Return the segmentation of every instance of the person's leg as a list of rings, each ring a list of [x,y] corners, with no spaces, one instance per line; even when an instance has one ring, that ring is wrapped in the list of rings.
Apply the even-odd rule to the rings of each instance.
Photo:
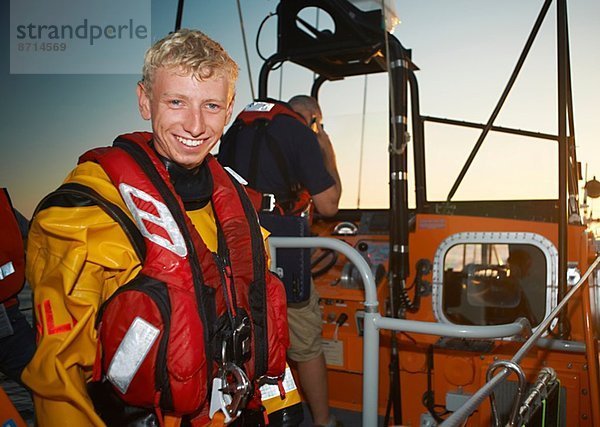
[[[32,358],[35,351],[35,335],[31,327],[24,316],[20,311],[18,305],[13,305],[5,309],[6,313],[11,323],[14,333],[6,337],[2,338],[0,348],[0,370],[8,377],[14,381],[22,385],[20,377],[22,371]]]
[[[299,381],[310,408],[314,424],[324,426],[328,424],[330,417],[328,402],[328,392],[327,373],[324,355],[320,355],[310,360],[297,362],[297,366],[299,377]]]
[[[288,305],[288,317],[290,336],[290,347],[288,351],[288,358],[297,363],[298,373],[298,379],[307,402],[315,425],[327,425],[331,419],[329,410],[328,397],[327,371],[321,343],[322,327],[322,315],[318,304],[319,296],[312,285],[310,300],[303,305],[292,304]]]

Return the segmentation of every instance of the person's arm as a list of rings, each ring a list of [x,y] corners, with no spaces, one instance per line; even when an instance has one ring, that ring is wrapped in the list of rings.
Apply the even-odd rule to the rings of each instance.
[[[71,208],[53,207],[41,211],[32,222],[28,240],[27,275],[33,290],[38,338],[38,347],[34,356],[22,375],[22,380],[33,392],[37,423],[40,427],[69,425],[80,426],[103,426],[104,424],[95,412],[86,389],[86,382],[90,380],[96,355],[96,331],[94,326],[97,310],[100,304],[120,286],[135,276],[139,263],[120,226],[113,221],[97,205]]]
[[[319,193],[312,195],[313,202],[315,207],[319,213],[325,216],[332,216],[337,213],[341,192],[341,182],[337,166],[335,154],[331,141],[328,135],[319,122],[316,134],[323,158],[324,165],[327,171],[335,181],[334,185]]]

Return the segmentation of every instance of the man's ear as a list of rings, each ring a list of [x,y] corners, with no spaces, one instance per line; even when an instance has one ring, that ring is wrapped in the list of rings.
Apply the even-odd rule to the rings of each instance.
[[[234,93],[227,107],[227,112],[225,125],[229,124],[230,121],[232,116],[234,104],[235,104],[235,93]]]
[[[136,89],[138,100],[138,106],[140,113],[141,117],[145,120],[151,120],[151,114],[150,101],[149,97],[146,92],[146,90],[142,82],[138,82]]]

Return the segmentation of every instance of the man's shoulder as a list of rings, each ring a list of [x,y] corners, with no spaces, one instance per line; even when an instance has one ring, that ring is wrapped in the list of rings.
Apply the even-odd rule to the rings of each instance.
[[[88,187],[103,198],[113,203],[122,204],[121,198],[117,189],[101,166],[97,163],[92,161],[86,161],[78,164],[68,174],[62,184],[76,184]]]
[[[110,180],[108,176],[101,166],[97,163],[92,161],[85,161],[76,165],[67,176],[64,182],[69,183],[73,182],[82,184],[89,183],[96,184],[110,182]]]
[[[297,119],[286,115],[278,115],[273,118],[270,127],[275,132],[283,132],[291,139],[312,142],[317,142],[316,137],[313,131],[303,123]]]

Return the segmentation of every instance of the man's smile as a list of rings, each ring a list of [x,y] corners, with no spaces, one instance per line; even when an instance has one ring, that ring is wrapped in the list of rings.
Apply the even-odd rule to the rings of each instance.
[[[180,142],[189,147],[196,147],[204,143],[206,139],[187,139],[176,135],[176,139]]]

